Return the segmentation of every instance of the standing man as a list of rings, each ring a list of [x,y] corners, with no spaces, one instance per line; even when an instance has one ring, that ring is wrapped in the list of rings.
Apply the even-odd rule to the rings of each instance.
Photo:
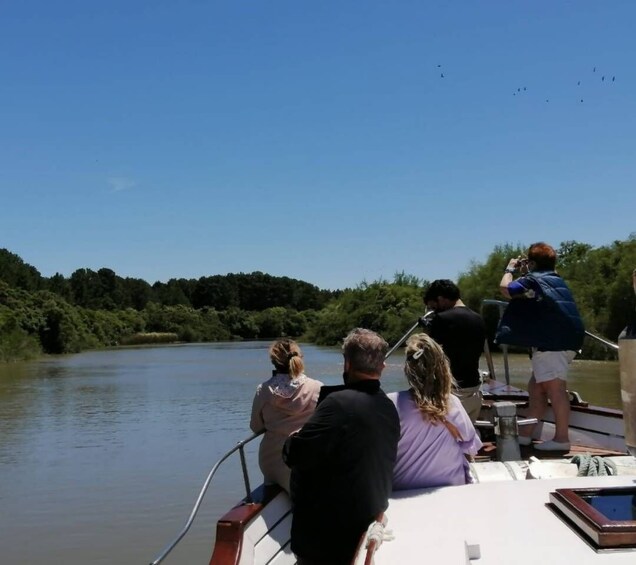
[[[550,400],[555,417],[555,434],[552,440],[535,445],[536,449],[546,451],[566,451],[570,449],[568,429],[570,409],[569,397],[566,387],[568,368],[582,344],[585,332],[583,324],[570,290],[564,281],[555,271],[557,257],[555,250],[544,242],[531,244],[528,251],[527,264],[520,258],[510,260],[500,282],[500,290],[504,297],[512,299],[506,309],[500,323],[496,338],[497,343],[529,347],[531,351],[532,375],[528,384],[529,400],[529,417],[536,417],[540,422],[547,409]],[[520,445],[531,445],[533,426],[523,426],[519,439]],[[513,275],[521,266],[527,273],[513,281]]]
[[[485,323],[481,316],[467,307],[460,298],[460,290],[450,279],[434,280],[426,291],[423,298],[427,308],[434,311],[435,315],[427,322],[425,330],[443,349],[449,360],[452,374],[460,387],[456,393],[473,423],[478,419],[481,408],[482,396],[480,391],[481,381],[479,369],[479,360],[484,347],[486,336]]]
[[[291,469],[291,494],[293,506],[293,516],[291,532],[291,547],[297,557],[299,565],[350,565],[362,535],[379,514],[386,510],[392,487],[392,477],[400,431],[399,417],[395,407],[379,386],[388,345],[382,337],[369,330],[357,328],[346,337],[343,344],[344,364],[344,387],[337,387],[320,402],[315,412],[300,431],[288,437],[283,452],[284,460]]]

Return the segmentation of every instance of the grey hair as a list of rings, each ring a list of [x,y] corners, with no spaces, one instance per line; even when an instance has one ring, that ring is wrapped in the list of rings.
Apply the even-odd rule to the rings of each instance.
[[[388,343],[377,333],[367,329],[359,328],[355,328],[344,339],[342,348],[345,357],[349,362],[352,370],[365,373],[380,374],[384,367],[385,358],[389,348]]]

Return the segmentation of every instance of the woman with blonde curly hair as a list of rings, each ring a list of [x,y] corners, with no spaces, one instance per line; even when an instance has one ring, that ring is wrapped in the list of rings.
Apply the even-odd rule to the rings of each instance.
[[[429,487],[464,484],[471,482],[467,458],[477,453],[482,444],[469,417],[458,398],[452,394],[455,384],[448,361],[441,347],[425,333],[412,335],[407,341],[404,371],[410,390],[388,394],[396,406],[400,417],[401,429],[396,465],[394,469],[393,490],[402,490]]]
[[[297,343],[290,339],[279,339],[270,346],[269,355],[274,368],[271,378],[257,387],[252,407],[250,426],[253,432],[265,431],[259,450],[259,464],[266,483],[276,483],[289,492],[290,470],[282,461],[282,449],[286,439],[292,433],[298,431],[314,412],[322,382],[307,377],[304,373],[304,364],[301,350]]]

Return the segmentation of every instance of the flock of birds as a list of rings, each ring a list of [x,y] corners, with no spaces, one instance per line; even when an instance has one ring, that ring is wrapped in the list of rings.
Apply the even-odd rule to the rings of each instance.
[[[511,94],[514,96],[521,95],[525,92],[527,92],[527,86],[517,87],[516,91]],[[592,73],[597,75],[597,77],[600,75],[600,82],[606,82],[606,75],[597,74],[597,67],[592,67]],[[440,79],[444,79],[445,77],[441,64],[437,64],[440,74]],[[612,76],[610,81],[609,76],[608,77],[607,83],[611,83],[615,82],[616,78],[615,76]],[[580,87],[582,82],[581,80],[577,81],[577,86]],[[550,99],[546,97],[545,102],[549,104]],[[584,103],[584,99],[580,97],[580,103]]]

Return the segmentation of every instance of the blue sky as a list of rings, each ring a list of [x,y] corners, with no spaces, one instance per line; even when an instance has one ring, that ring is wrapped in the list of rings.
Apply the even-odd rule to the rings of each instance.
[[[76,269],[109,267],[119,274],[154,281],[258,270],[305,280],[324,288],[343,288],[403,271],[424,278],[454,278],[474,260],[483,261],[496,244],[576,240],[599,246],[636,232],[636,35],[635,1],[331,1],[56,1],[0,3],[0,243],[48,276],[58,272],[68,276]]]

